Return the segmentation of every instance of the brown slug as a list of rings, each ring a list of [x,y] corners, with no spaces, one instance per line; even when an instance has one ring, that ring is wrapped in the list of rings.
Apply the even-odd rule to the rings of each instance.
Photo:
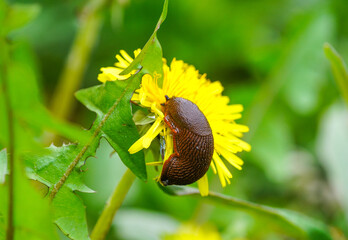
[[[185,185],[190,184],[200,179],[208,171],[214,150],[214,141],[211,128],[206,118],[196,104],[186,99],[178,97],[174,97],[170,98],[166,95],[166,102],[161,106],[164,106],[164,122],[168,125],[172,132],[173,138],[174,153],[165,161],[162,170],[160,180],[163,185]]]

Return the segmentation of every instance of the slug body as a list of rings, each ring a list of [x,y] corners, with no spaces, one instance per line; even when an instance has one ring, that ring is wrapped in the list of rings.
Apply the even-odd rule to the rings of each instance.
[[[208,122],[204,115],[194,103],[186,99],[178,97],[174,97],[170,98],[166,96],[167,101],[163,105],[165,109],[165,115],[164,120],[171,130],[173,135],[173,140],[174,152],[164,163],[160,179],[163,185],[185,185],[193,183],[203,177],[209,168],[214,150],[214,141],[212,131]]]

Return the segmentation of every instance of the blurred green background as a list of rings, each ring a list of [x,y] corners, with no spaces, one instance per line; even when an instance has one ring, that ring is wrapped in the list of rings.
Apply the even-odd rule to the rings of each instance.
[[[174,57],[193,65],[212,80],[220,80],[225,88],[224,94],[230,97],[232,103],[242,103],[245,108],[243,118],[238,122],[249,125],[251,131],[243,138],[252,144],[252,151],[241,156],[246,161],[242,171],[230,168],[233,175],[232,184],[223,189],[210,171],[211,189],[233,196],[272,206],[292,209],[322,220],[331,226],[337,239],[344,239],[343,235],[348,235],[348,132],[348,112],[333,78],[328,60],[324,57],[323,44],[329,41],[348,62],[348,2],[344,0],[243,0],[172,0],[169,4],[168,17],[157,35],[162,45],[164,57],[169,61]],[[225,240],[243,236],[247,239],[288,239],[276,225],[240,212],[223,207],[205,204],[201,200],[188,197],[171,197],[164,194],[150,178],[159,174],[152,168],[147,168],[151,173],[148,183],[137,180],[121,209],[117,214],[108,239],[160,239],[165,233],[173,233],[183,223],[190,221],[213,226],[220,232]],[[13,32],[12,36],[27,44],[32,49],[37,68],[41,90],[48,107],[80,23],[79,18],[86,1],[26,1],[11,2],[36,3],[42,8],[38,17],[22,29]],[[161,11],[163,2],[159,0],[114,0],[101,14],[101,25],[86,68],[80,88],[96,85],[100,67],[111,66],[115,61],[114,56],[121,48],[129,52],[143,46],[151,34]],[[96,194],[79,194],[86,204],[89,227],[93,226],[111,192],[126,169],[106,141],[102,141],[96,158],[90,158],[86,165],[86,181],[88,186],[95,190]],[[76,106],[67,119],[88,128],[96,116],[76,102]]]

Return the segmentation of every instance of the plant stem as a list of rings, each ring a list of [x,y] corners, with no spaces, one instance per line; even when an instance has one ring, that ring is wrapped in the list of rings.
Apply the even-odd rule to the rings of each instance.
[[[208,196],[203,198],[202,200],[209,201],[216,203],[218,203],[234,208],[245,211],[253,211],[253,212],[269,216],[274,216],[278,218],[280,217],[279,215],[274,208],[247,201],[215,192],[210,191]],[[176,196],[192,196],[201,198],[200,192],[196,189],[192,188],[189,188],[189,191],[184,191],[173,194]]]
[[[80,17],[80,26],[61,75],[56,90],[53,94],[51,105],[51,109],[54,115],[64,120],[71,112],[74,106],[73,101],[74,92],[78,89],[82,80],[92,49],[95,44],[102,21],[102,18],[100,12],[106,4],[107,0],[91,0],[84,8]]]
[[[6,64],[8,59],[8,52],[7,48],[8,44],[7,44],[6,40],[2,43],[4,47],[4,57],[2,65],[2,70],[1,72],[2,84],[4,95],[5,105],[7,114],[8,128],[8,137],[9,135],[8,142],[9,147],[8,150],[9,159],[8,194],[8,205],[9,203],[8,212],[8,223],[6,237],[7,240],[14,240],[14,223],[13,225],[14,220],[13,215],[14,217],[14,176],[15,172],[14,155],[15,155],[14,148],[14,143],[15,139],[13,119],[13,112],[11,103],[11,99],[9,93],[7,74],[7,68]]]
[[[135,176],[128,168],[106,204],[103,211],[96,224],[90,236],[91,240],[103,240],[106,236],[111,226],[114,217],[117,211],[120,207],[126,196],[135,179]]]

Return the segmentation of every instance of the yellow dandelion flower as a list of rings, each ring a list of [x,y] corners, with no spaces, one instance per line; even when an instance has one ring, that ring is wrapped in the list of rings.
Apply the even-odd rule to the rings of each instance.
[[[176,233],[172,234],[168,234],[164,235],[164,240],[222,240],[222,238],[217,230],[213,226],[209,225],[199,226],[192,224],[185,224],[181,226],[180,226]]]
[[[133,58],[128,55],[124,50],[121,50],[120,53],[115,56],[115,58],[119,61],[114,64],[116,66],[114,67],[104,67],[100,69],[103,72],[98,75],[98,80],[102,82],[119,80],[123,80],[127,79],[137,71],[135,70],[134,70],[128,74],[124,75],[120,75],[121,72],[128,67],[133,60]],[[138,49],[134,51],[134,59],[138,56],[142,49]]]
[[[167,160],[173,152],[173,143],[171,131],[164,121],[164,110],[162,105],[166,100],[165,96],[171,97],[180,97],[195,103],[207,119],[212,130],[214,141],[214,152],[211,167],[214,173],[218,175],[221,183],[224,188],[233,176],[225,164],[227,162],[236,168],[240,170],[244,162],[235,154],[244,150],[250,152],[251,146],[239,138],[250,129],[246,126],[238,124],[234,121],[239,119],[243,110],[243,106],[238,104],[233,105],[229,105],[229,98],[222,95],[223,88],[220,82],[212,82],[207,79],[205,74],[201,75],[194,67],[174,58],[169,67],[164,60],[163,69],[163,86],[161,89],[157,83],[158,76],[147,74],[142,77],[141,87],[135,91],[131,101],[139,103],[139,105],[150,109],[155,116],[155,120],[149,130],[137,141],[130,147],[129,152],[133,154],[145,148],[149,147],[154,138],[160,134],[165,140],[166,144],[165,155],[164,159]],[[198,186],[202,196],[208,195],[208,181],[206,175],[198,181]]]

